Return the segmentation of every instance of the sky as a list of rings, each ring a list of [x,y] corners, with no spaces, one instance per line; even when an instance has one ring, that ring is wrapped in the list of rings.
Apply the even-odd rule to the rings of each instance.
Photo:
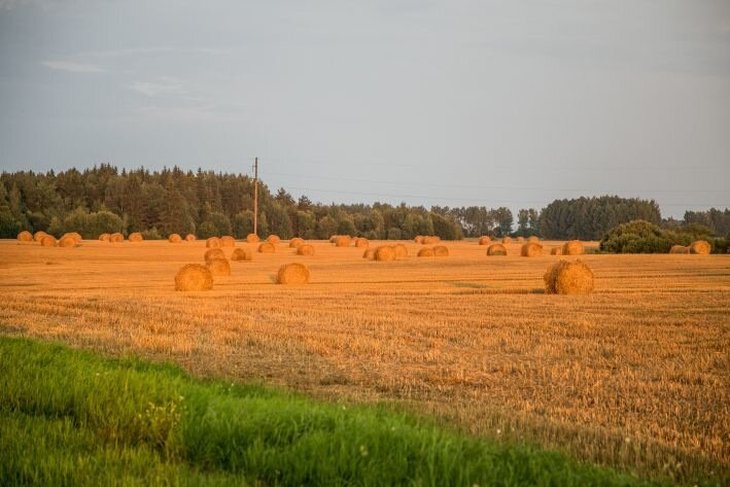
[[[684,211],[730,206],[730,0],[461,0],[281,1],[0,0],[0,171],[83,168],[106,162],[121,167],[204,169],[250,174],[254,156],[260,160],[260,177],[273,190],[283,187],[296,197],[305,194],[313,201],[346,203],[401,202],[418,205],[542,208],[554,199],[607,194],[656,199],[664,216],[682,217]]]

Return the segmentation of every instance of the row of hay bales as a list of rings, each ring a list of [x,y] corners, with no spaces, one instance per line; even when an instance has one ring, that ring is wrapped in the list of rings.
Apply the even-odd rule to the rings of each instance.
[[[369,241],[367,238],[359,237],[353,237],[349,235],[332,235],[329,240],[335,247],[349,247],[353,246],[359,248],[365,248],[369,247]]]
[[[516,237],[516,243],[524,243],[526,242],[531,243],[535,243],[539,242],[539,238],[536,236],[531,236],[526,239],[523,237]],[[481,236],[478,241],[478,245],[490,245],[494,242],[490,236]],[[501,241],[502,244],[510,244],[514,242],[511,237],[507,236],[502,238]]]
[[[689,246],[676,245],[672,246],[669,251],[670,254],[694,254],[707,255],[711,253],[711,244],[704,240],[693,241]]]
[[[34,234],[32,234],[28,231],[22,231],[17,236],[17,241],[28,243],[36,242],[45,247],[75,247],[81,244],[82,236],[76,232],[70,232],[63,235],[57,240],[54,236],[42,231],[38,231]]]
[[[440,243],[441,240],[440,237],[432,235],[428,236],[426,236],[419,235],[414,238],[415,243],[423,245],[432,245]]]

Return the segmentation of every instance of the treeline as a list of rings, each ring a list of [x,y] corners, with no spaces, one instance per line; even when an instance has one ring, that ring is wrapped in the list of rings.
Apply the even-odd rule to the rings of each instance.
[[[82,171],[71,169],[60,172],[35,173],[30,171],[0,174],[0,238],[14,238],[20,230],[42,230],[55,235],[77,230],[85,238],[94,238],[102,232],[143,232],[148,239],[164,237],[171,233],[193,233],[202,238],[217,235],[232,235],[240,239],[253,231],[253,180],[247,176],[206,171],[184,171],[176,167],[155,171],[145,169],[127,170],[104,164]],[[284,188],[274,193],[264,184],[260,184],[258,234],[263,237],[273,233],[285,239],[295,236],[324,239],[334,234],[349,234],[375,239],[411,239],[418,235],[436,235],[446,240],[480,236],[533,235],[557,239],[599,239],[610,229],[619,224],[638,219],[662,224],[658,205],[653,201],[606,196],[555,201],[540,211],[534,208],[518,210],[516,226],[511,209],[476,206],[451,208],[393,205],[383,203],[342,205],[314,203],[305,196],[295,200]],[[666,225],[702,224],[718,235],[730,232],[730,210],[712,210],[705,212],[687,212],[684,221],[665,221]]]

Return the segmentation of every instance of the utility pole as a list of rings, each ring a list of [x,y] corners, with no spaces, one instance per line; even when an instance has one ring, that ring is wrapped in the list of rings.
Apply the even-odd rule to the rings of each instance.
[[[254,221],[253,234],[258,235],[257,229],[258,219],[258,158],[256,156],[254,166]]]

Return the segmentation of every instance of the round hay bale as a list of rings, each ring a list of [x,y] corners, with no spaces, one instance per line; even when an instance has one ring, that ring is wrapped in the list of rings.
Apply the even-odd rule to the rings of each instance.
[[[175,233],[168,235],[168,241],[171,243],[178,243],[182,242],[182,239],[180,235],[176,233]]]
[[[488,236],[481,236],[479,239],[478,243],[480,246],[483,245],[489,245],[491,242],[491,238]]]
[[[278,271],[277,276],[277,283],[287,285],[299,285],[308,283],[310,278],[310,272],[306,265],[299,263],[290,263],[281,266]]]
[[[219,248],[223,245],[222,244],[221,240],[217,237],[211,237],[206,240],[206,248]]]
[[[538,237],[533,235],[533,236],[528,237],[527,241],[533,243],[537,243],[539,242],[539,238]]]
[[[33,234],[32,234],[28,231],[21,231],[17,236],[17,240],[21,242],[31,242],[35,239],[33,239]]]
[[[499,243],[495,243],[495,244],[490,245],[487,250],[487,256],[505,256],[507,255],[507,251],[505,246],[504,245]]]
[[[525,242],[525,238],[523,236],[519,236],[516,238],[516,242],[519,243],[523,243]]]
[[[544,276],[545,285],[547,294],[589,294],[594,289],[594,276],[592,271],[586,264],[579,260],[573,262],[569,262],[565,260],[561,260],[549,267]]]
[[[340,236],[338,235],[333,235],[329,238],[329,242],[331,243],[335,243],[336,239]]]
[[[213,285],[213,276],[210,270],[205,266],[198,264],[187,264],[179,270],[175,277],[175,291],[203,291],[212,289]]]
[[[214,258],[206,263],[207,267],[214,276],[229,276],[231,273],[231,269],[230,264],[227,259],[223,258]]]
[[[207,250],[204,254],[204,261],[207,263],[215,259],[225,259],[226,257],[222,249],[218,248],[213,248]]]
[[[424,236],[420,243],[423,245],[432,245],[436,244],[440,242],[440,237],[436,236]]]
[[[81,235],[77,232],[67,232],[60,238],[68,237],[73,238],[76,242],[76,244],[79,244],[83,239]]]
[[[434,257],[447,257],[449,256],[449,252],[447,247],[443,246],[434,246],[433,249]]]
[[[334,243],[336,247],[348,247],[351,245],[352,241],[350,236],[342,235],[344,236],[337,236],[335,239]]]
[[[367,259],[368,260],[374,260],[375,256],[376,249],[372,248],[367,248],[363,254],[363,258]]]
[[[301,238],[295,237],[290,240],[289,244],[289,248],[295,248],[295,249],[304,244],[304,240]]]
[[[52,247],[56,246],[57,242],[55,238],[51,235],[46,235],[41,238],[40,242],[41,246],[48,247]]]
[[[279,236],[272,234],[267,237],[266,241],[273,244],[277,244],[280,243],[281,240]]]
[[[367,248],[369,245],[369,240],[365,238],[359,238],[355,239],[355,247],[360,248]]]
[[[37,242],[39,242],[43,239],[42,238],[48,235],[46,232],[42,231],[38,231],[33,234],[33,240]]]
[[[539,244],[532,242],[527,242],[522,245],[521,250],[521,256],[526,257],[533,257],[540,256],[542,253],[543,247]]]
[[[257,243],[261,240],[260,239],[257,234],[251,233],[246,236],[246,241],[249,243]]]
[[[311,245],[307,244],[303,244],[298,247],[296,254],[298,255],[307,256],[309,256],[314,255],[315,251],[314,247]]]
[[[432,257],[434,256],[434,252],[433,248],[427,247],[420,249],[417,254],[418,257]]]
[[[697,254],[706,255],[711,253],[711,244],[704,240],[699,240],[691,243],[689,247],[689,253],[693,254]]]
[[[572,240],[564,243],[562,250],[563,255],[582,255],[584,252],[584,247],[581,241],[577,240]]]
[[[143,235],[139,232],[134,232],[128,235],[128,241],[133,242],[140,242],[144,240],[144,239]]]
[[[507,237],[503,237],[502,242],[502,244],[511,244],[512,242],[512,238],[508,236]]]
[[[396,259],[400,259],[405,258],[408,256],[408,251],[407,247],[403,244],[400,243],[393,246],[394,252],[395,250],[395,255]]]
[[[111,234],[107,233],[103,233],[99,235],[98,240],[104,242],[110,242],[111,240]]]
[[[237,248],[233,250],[231,257],[231,261],[249,261],[253,260],[253,252],[249,249]]]
[[[690,252],[689,247],[687,246],[678,245],[674,245],[670,248],[669,253],[672,254],[689,254]]]
[[[259,245],[258,250],[259,253],[275,253],[276,249],[274,245],[270,242],[264,242]]]
[[[417,244],[421,244],[423,240],[424,237],[421,235],[419,235],[414,238],[414,242]]]
[[[235,247],[235,238],[227,235],[220,238],[221,246],[224,247]]]
[[[115,243],[122,242],[124,241],[124,237],[122,233],[117,232],[110,234],[110,242]]]
[[[65,235],[60,238],[58,242],[58,246],[66,248],[70,247],[74,247],[78,244],[75,238],[69,235]]]
[[[196,241],[197,239],[197,237],[193,234],[187,234],[185,238],[185,241]]]
[[[555,247],[551,249],[551,255],[562,255],[562,246],[558,246],[560,247]]]
[[[374,255],[374,260],[379,261],[391,261],[395,260],[396,256],[395,250],[392,246],[384,245],[377,248]]]

